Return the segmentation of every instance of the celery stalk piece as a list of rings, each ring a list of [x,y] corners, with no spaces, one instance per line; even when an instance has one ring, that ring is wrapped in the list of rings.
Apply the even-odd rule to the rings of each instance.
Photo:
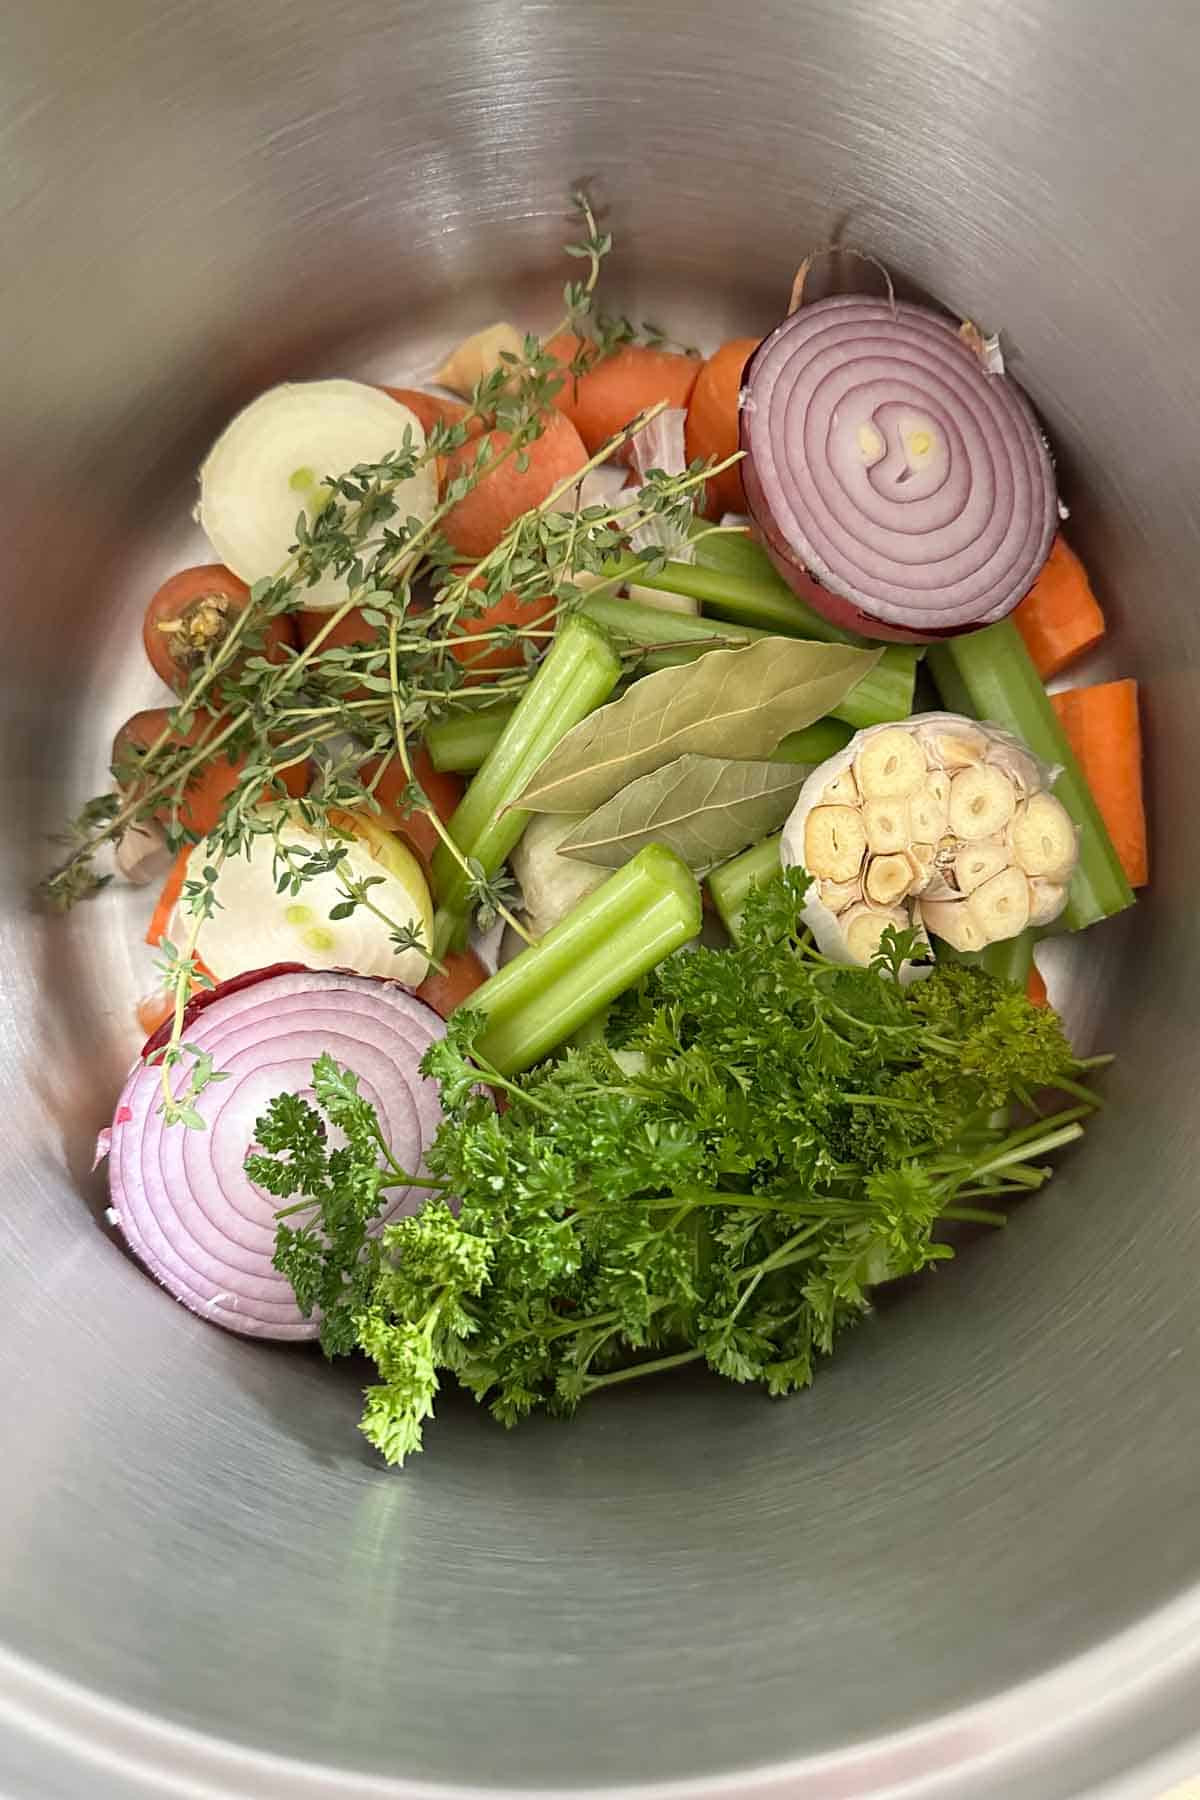
[[[1010,618],[931,648],[928,664],[947,707],[1008,728],[1045,762],[1063,767],[1052,789],[1070,814],[1080,832],[1080,856],[1064,912],[1055,923],[1058,929],[1078,930],[1130,907],[1135,899],[1098,808],[1018,630]]]
[[[791,591],[767,564],[773,586],[756,575],[749,576],[707,565],[707,559],[700,560],[703,545],[698,546],[696,563],[669,562],[652,574],[643,573],[638,559],[626,554],[606,564],[605,574],[622,575],[636,585],[666,593],[685,596],[699,602],[705,612],[768,633],[855,644],[867,641],[839,630]]]
[[[934,940],[937,961],[951,961],[981,968],[991,975],[1024,989],[1033,966],[1034,948],[1043,934],[1038,928],[1029,928],[1012,938],[993,942],[980,951],[957,951],[942,940]]]
[[[609,697],[621,674],[621,662],[602,631],[587,619],[570,619],[564,626],[448,823],[447,830],[461,851],[489,878],[498,871],[521,836],[531,814],[513,805],[537,767],[567,732]],[[439,906],[434,936],[436,954],[460,939],[469,909],[470,878],[443,843],[437,846],[430,869]]]
[[[856,730],[910,716],[913,709],[916,669],[923,653],[918,647],[891,645],[884,649],[879,662],[846,696],[830,716],[846,723]]]
[[[611,569],[642,586],[695,599],[709,614],[769,633],[860,645],[869,639],[845,631],[823,617],[783,581],[760,546],[743,533],[698,536],[693,563],[670,562],[650,576],[641,573],[637,559],[627,555],[612,560]]]
[[[479,709],[455,714],[431,724],[425,732],[424,742],[433,767],[440,772],[470,773],[478,769],[494,746],[515,710],[515,706],[495,703]]]
[[[650,671],[691,661],[710,648],[727,648],[773,635],[807,636],[805,632],[774,633],[706,618],[673,614],[636,602],[598,593],[584,600],[581,612],[606,628],[617,638],[630,644],[655,646],[643,660]],[[851,691],[831,715],[858,729],[911,715],[916,667],[921,651],[905,646],[888,646],[877,665]],[[691,570],[692,565],[673,565]]]
[[[779,874],[781,869],[781,833],[775,833],[712,871],[707,878],[708,889],[721,920],[735,942],[740,941],[740,926],[746,898],[753,884],[763,885]]]
[[[680,858],[661,845],[650,844],[571,910],[538,944],[522,952],[472,994],[467,1004],[488,1014],[489,1024],[477,1045],[480,1055],[506,1076],[524,1070],[568,1039],[659,962],[697,934],[702,924],[701,894],[695,878]]]
[[[645,660],[651,668],[659,668],[693,661],[707,647],[730,647],[754,641],[770,634],[758,629],[732,625],[692,615],[675,614],[647,604],[599,592],[587,596],[581,606],[582,613],[624,641],[637,645],[655,645],[655,652]],[[687,569],[691,574],[691,565],[670,565]],[[641,585],[650,585],[638,576]],[[712,640],[711,646],[699,640]]]
[[[834,717],[828,717],[816,721],[806,728],[788,734],[771,754],[769,760],[815,767],[844,748],[853,734],[849,727]]]
[[[869,639],[842,629],[821,615],[783,580],[760,544],[747,533],[716,533],[699,537],[694,547],[697,564],[715,577],[703,602],[706,611],[722,618],[787,634],[814,638],[822,641],[864,645]]]

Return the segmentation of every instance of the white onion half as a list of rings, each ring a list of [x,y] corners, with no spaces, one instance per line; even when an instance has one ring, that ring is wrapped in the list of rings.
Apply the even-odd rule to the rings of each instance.
[[[228,1330],[258,1338],[300,1340],[316,1337],[320,1320],[302,1316],[286,1278],[272,1267],[279,1200],[254,1186],[242,1168],[258,1119],[274,1096],[289,1091],[310,1097],[311,1065],[323,1051],[358,1075],[362,1094],[376,1107],[384,1136],[399,1164],[416,1177],[424,1172],[424,1156],[442,1118],[437,1086],[417,1070],[425,1049],[444,1034],[444,1024],[431,1009],[397,986],[356,976],[294,969],[227,984],[196,1006],[185,1041],[212,1055],[216,1069],[229,1077],[206,1087],[195,1102],[206,1129],[165,1125],[161,1113],[161,1069],[139,1060],[120,1095],[108,1141],[112,1217],[134,1254],[173,1296],[192,1311]],[[390,1191],[375,1229],[419,1208],[425,1190],[403,1186]]]
[[[298,895],[277,891],[273,838],[263,835],[252,839],[249,854],[228,857],[221,865],[212,891],[216,910],[200,926],[196,947],[203,964],[218,982],[283,961],[297,961],[316,969],[345,969],[418,987],[428,971],[428,955],[414,947],[399,952],[392,941],[392,925],[412,928],[426,946],[432,942],[433,911],[427,882],[415,857],[400,840],[370,820],[356,821],[355,835],[345,842],[342,869],[306,879]],[[373,881],[369,896],[378,913],[360,905],[346,919],[332,916],[345,899],[341,873],[354,882]],[[321,839],[296,822],[284,832],[284,845],[302,859],[321,853]],[[177,908],[168,931],[171,942],[187,942],[192,922],[183,908]],[[208,859],[203,842],[191,854],[188,873],[199,870]]]
[[[219,559],[249,584],[274,575],[287,559],[300,511],[313,521],[329,496],[321,484],[326,477],[339,477],[360,463],[376,463],[401,449],[407,428],[418,451],[425,448],[425,433],[414,412],[378,388],[346,379],[280,385],[262,394],[235,417],[216,442],[200,470],[199,520]],[[429,518],[437,499],[437,472],[431,463],[393,489],[397,520]],[[345,579],[329,573],[304,591],[304,605],[313,610],[333,609],[347,598]]]

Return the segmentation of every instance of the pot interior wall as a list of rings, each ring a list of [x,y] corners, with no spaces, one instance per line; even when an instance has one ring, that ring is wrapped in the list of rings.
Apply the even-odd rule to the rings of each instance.
[[[1110,0],[979,9],[944,0],[770,0],[723,20],[674,0],[547,7],[520,0],[215,1],[193,9],[45,0],[0,24],[4,592],[0,1094],[7,1119],[0,1305],[0,1650],[168,1724],[329,1770],[444,1783],[564,1786],[703,1776],[839,1751],[991,1698],[1108,1641],[1193,1585],[1200,1570],[1196,1147],[1195,714],[1197,251],[1191,220],[1200,18],[1180,3],[1134,13]],[[155,580],[202,549],[188,512],[198,455],[234,407],[291,375],[422,376],[455,333],[506,313],[544,327],[563,277],[564,192],[584,178],[610,209],[613,303],[708,345],[773,323],[802,253],[840,233],[962,312],[999,328],[1059,452],[1063,490],[1114,630],[1099,663],[1143,681],[1154,796],[1156,885],[1135,916],[1061,951],[1058,974],[1080,1037],[1118,1052],[1107,1113],[1051,1190],[997,1237],[886,1306],[800,1400],[776,1405],[708,1381],[599,1401],[570,1428],[536,1422],[509,1436],[449,1395],[424,1459],[389,1475],[357,1441],[355,1377],[209,1331],[143,1278],[105,1234],[90,1148],[134,1047],[129,1004],[145,983],[139,904],[111,892],[63,922],[38,916],[27,897],[62,817],[101,782],[112,728],[157,693],[136,652],[136,619]],[[1072,1792],[1066,1761],[1039,1764],[1023,1793]],[[272,1793],[265,1765],[244,1763],[220,1792]],[[1122,1740],[1126,1757],[1170,1725],[1141,1723]],[[23,1793],[58,1793],[48,1753]],[[133,1793],[110,1767],[87,1791]]]

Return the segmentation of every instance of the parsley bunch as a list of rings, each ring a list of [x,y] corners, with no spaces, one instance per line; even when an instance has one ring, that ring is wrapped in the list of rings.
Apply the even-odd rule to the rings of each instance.
[[[443,1369],[508,1426],[540,1406],[564,1416],[601,1388],[696,1363],[779,1396],[805,1386],[842,1331],[868,1312],[873,1287],[953,1255],[936,1230],[946,1220],[1004,1221],[978,1201],[1037,1189],[1051,1172],[1039,1159],[1079,1135],[1093,1099],[1056,1016],[978,969],[950,965],[905,988],[896,977],[912,946],[896,933],[872,970],[837,967],[816,953],[797,919],[807,877],[795,870],[750,895],[739,947],[681,953],[665,962],[615,1008],[605,1038],[508,1082],[477,1053],[483,1015],[460,1009],[422,1067],[440,1081],[445,1118],[428,1161],[456,1209],[440,1196],[374,1240],[344,1235],[345,1196],[363,1176],[312,1167],[312,1123],[302,1102],[277,1103],[275,1147],[289,1153],[318,1213],[302,1239],[281,1225],[276,1265],[292,1279],[302,1305],[327,1304],[321,1337],[331,1355],[355,1342],[377,1362],[380,1380],[367,1391],[363,1431],[390,1462],[418,1449]],[[1048,1088],[1073,1102],[1047,1117],[1036,1103]],[[1013,1126],[1007,1108],[1020,1107],[1028,1122]]]

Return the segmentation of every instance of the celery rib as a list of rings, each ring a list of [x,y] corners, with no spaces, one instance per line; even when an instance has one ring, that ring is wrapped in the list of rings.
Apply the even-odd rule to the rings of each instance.
[[[734,942],[740,941],[740,928],[746,899],[752,886],[765,884],[781,872],[781,833],[776,833],[712,871],[707,878],[708,889],[719,916]]]
[[[474,992],[467,1004],[488,1014],[489,1023],[477,1046],[480,1056],[506,1077],[527,1068],[571,1037],[654,966],[697,934],[703,920],[698,882],[680,858],[661,845],[650,844],[577,905],[535,945],[521,953]]]
[[[588,620],[568,619],[447,824],[447,830],[462,853],[489,879],[496,874],[518,841],[531,815],[514,805],[535,770],[566,733],[609,697],[621,673],[620,661],[603,632]],[[432,859],[431,873],[439,910],[434,937],[436,954],[463,940],[472,879],[446,846],[440,843]]]
[[[1079,930],[1132,906],[1135,898],[1096,803],[1056,715],[1042,681],[1014,623],[1008,618],[978,631],[952,639],[929,650],[929,666],[946,706],[970,716],[1007,727],[1045,762],[1062,767],[1052,789],[1079,828],[1079,864],[1070,886],[1066,908],[1056,923],[1060,929]]]

